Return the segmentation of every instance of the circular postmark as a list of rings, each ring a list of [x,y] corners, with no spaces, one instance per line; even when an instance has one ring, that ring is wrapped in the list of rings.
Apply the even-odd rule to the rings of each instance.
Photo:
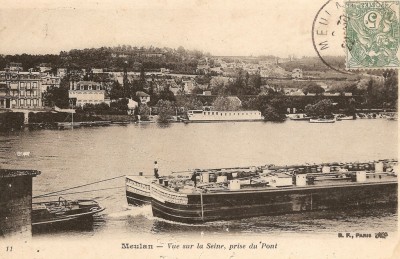
[[[346,44],[345,33],[347,21],[345,13],[345,5],[344,0],[335,1],[329,0],[319,10],[314,19],[312,29],[312,39],[314,48],[322,62],[331,69],[341,73],[351,73],[346,70]]]

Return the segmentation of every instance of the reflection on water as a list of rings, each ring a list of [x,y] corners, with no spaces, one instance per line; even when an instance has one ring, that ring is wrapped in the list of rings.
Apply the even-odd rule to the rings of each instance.
[[[0,133],[0,166],[5,168],[42,170],[42,174],[33,179],[33,196],[38,195],[109,178],[141,172],[151,174],[154,160],[158,161],[161,175],[192,168],[207,168],[275,164],[282,165],[301,163],[315,163],[339,161],[368,161],[378,159],[397,157],[397,122],[377,119],[335,122],[334,124],[310,124],[306,122],[265,123],[261,122],[186,124],[172,124],[165,126],[150,124],[77,129],[60,131],[47,130]],[[124,187],[124,177],[83,188],[75,189],[67,192],[95,191],[65,195],[69,199],[86,198],[96,200],[107,209],[97,217],[88,229],[77,229],[46,232],[39,235],[87,236],[116,236],[143,233],[160,235],[173,233],[185,236],[193,233],[220,234],[249,233],[247,234],[308,231],[324,232],[357,229],[361,226],[378,227],[387,231],[396,229],[397,210],[383,209],[369,211],[319,212],[262,217],[225,222],[214,222],[199,226],[177,224],[153,218],[150,206],[139,208],[127,206]],[[18,157],[15,152],[29,152],[30,157]]]

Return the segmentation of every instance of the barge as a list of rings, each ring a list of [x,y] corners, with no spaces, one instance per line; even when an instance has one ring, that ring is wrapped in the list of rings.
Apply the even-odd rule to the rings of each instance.
[[[141,194],[151,203],[153,215],[160,218],[185,223],[200,223],[210,221],[224,220],[280,214],[324,210],[332,210],[342,208],[387,206],[397,206],[397,160],[385,160],[374,163],[348,164],[313,165],[282,167],[272,166],[252,167],[241,170],[244,168],[195,171],[185,177],[170,176],[157,179],[154,178],[143,187],[149,191]]]

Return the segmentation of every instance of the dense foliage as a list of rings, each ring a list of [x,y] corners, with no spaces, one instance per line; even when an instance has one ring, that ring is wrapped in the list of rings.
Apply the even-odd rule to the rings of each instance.
[[[5,113],[0,113],[0,131],[4,131],[21,129],[24,123],[24,114],[19,112],[3,112]]]
[[[195,50],[185,50],[182,46],[177,49],[167,48],[153,48],[155,47],[143,48],[133,47],[129,45],[124,45],[115,47],[107,47],[84,49],[81,50],[75,49],[68,51],[61,51],[59,55],[32,55],[28,54],[16,55],[6,55],[0,56],[0,67],[3,68],[10,62],[20,62],[25,70],[36,67],[45,62],[49,66],[55,68],[63,67],[64,68],[77,68],[81,69],[96,68],[106,68],[112,71],[122,71],[127,66],[128,71],[140,71],[141,65],[147,70],[154,70],[162,68],[168,68],[175,72],[180,73],[194,74],[196,70],[199,59],[205,56],[203,52]]]

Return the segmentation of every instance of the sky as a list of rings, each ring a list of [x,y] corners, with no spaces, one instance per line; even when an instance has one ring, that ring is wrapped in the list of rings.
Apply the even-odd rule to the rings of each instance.
[[[216,55],[228,56],[259,55],[273,55],[284,57],[289,55],[304,56],[316,56],[311,40],[312,22],[317,12],[327,0],[249,0],[245,1],[235,0],[226,1],[220,0],[140,0],[116,0],[112,1],[76,0],[51,1],[47,0],[26,1],[16,0],[0,0],[0,54],[58,54],[61,50],[80,49],[105,46],[109,47],[121,45],[167,47],[175,48],[182,46],[186,49],[196,49]]]

